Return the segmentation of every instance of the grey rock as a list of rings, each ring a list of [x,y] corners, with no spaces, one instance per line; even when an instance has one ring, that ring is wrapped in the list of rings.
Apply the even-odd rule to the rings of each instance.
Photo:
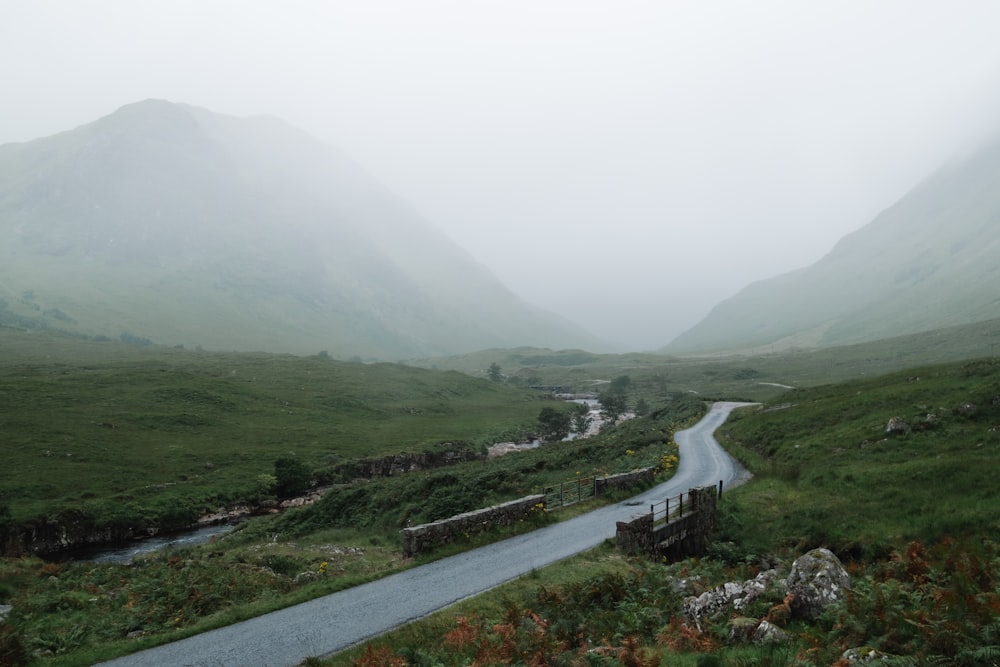
[[[793,616],[813,621],[830,605],[843,599],[851,584],[850,577],[837,557],[829,549],[819,548],[811,551],[796,560],[786,581],[786,590],[793,596],[788,606]]]
[[[749,604],[762,595],[777,578],[777,571],[769,570],[759,574],[753,579],[740,583],[728,582],[712,590],[705,592],[698,596],[690,596],[684,600],[683,609],[685,616],[689,623],[701,630],[701,624],[704,619],[716,616],[721,612],[731,610],[739,612],[747,608]]]
[[[754,635],[761,622],[759,619],[741,616],[731,619],[729,623],[729,631],[727,641],[729,645],[744,644],[750,644],[753,640]]]
[[[885,662],[897,656],[891,655],[870,647],[857,647],[845,651],[841,656],[843,661],[850,665],[867,665],[878,662]]]
[[[756,628],[752,636],[752,640],[754,644],[788,643],[792,640],[792,636],[788,632],[766,620],[762,620]]]
[[[894,417],[890,418],[885,428],[885,433],[896,434],[900,435],[904,434],[909,430],[909,426],[905,420],[895,415]]]

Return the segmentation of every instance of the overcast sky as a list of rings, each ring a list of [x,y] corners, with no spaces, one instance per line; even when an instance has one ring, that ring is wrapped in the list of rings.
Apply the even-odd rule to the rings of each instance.
[[[594,333],[634,350],[661,347],[748,283],[816,262],[842,236],[864,225],[943,163],[1000,131],[1000,3],[994,0],[732,1],[422,1],[0,0],[0,143],[28,140],[76,127],[140,99],[162,98],[236,115],[274,114],[344,151],[472,254],[525,300],[568,317]]]

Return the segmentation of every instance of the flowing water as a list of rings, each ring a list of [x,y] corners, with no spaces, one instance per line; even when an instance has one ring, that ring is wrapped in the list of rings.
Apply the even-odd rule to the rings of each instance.
[[[166,548],[178,548],[207,543],[217,536],[223,535],[235,529],[235,524],[218,524],[170,534],[139,539],[124,545],[118,545],[108,548],[101,548],[81,554],[76,559],[84,562],[105,563],[117,563],[126,564],[130,562],[136,557]]]

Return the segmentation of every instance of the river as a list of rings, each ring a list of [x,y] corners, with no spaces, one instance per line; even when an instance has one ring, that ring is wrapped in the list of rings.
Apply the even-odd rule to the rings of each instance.
[[[109,548],[102,547],[74,553],[72,558],[79,561],[97,563],[111,563],[128,564],[136,557],[167,548],[178,548],[207,543],[217,536],[223,535],[233,530],[237,525],[231,523],[213,525],[166,535],[162,535],[138,539],[123,545],[118,545]]]

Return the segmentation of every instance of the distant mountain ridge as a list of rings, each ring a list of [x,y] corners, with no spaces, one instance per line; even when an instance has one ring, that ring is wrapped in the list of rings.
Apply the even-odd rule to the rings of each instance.
[[[822,347],[870,341],[1000,317],[1000,141],[994,141],[965,161],[940,170],[858,231],[844,237],[828,254],[812,266],[752,284],[715,307],[706,318],[661,349],[670,354],[716,353],[726,351]]]
[[[474,259],[338,151],[273,117],[236,118],[161,100],[148,100],[126,106],[92,123],[46,138],[0,147],[0,324],[59,329],[79,334],[223,349],[302,353],[326,351],[335,356],[392,359],[457,353],[527,344],[552,347],[600,346],[599,342],[576,325],[521,301]]]

